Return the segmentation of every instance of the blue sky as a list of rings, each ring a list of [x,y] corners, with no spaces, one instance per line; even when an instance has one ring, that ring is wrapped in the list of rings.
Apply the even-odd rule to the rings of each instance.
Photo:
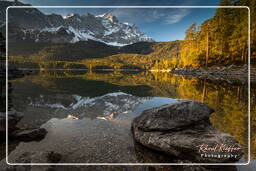
[[[159,9],[151,8],[143,9],[139,8],[133,9],[92,9],[84,8],[76,9],[70,8],[54,9],[42,9],[46,13],[58,13],[62,15],[66,15],[70,13],[76,13],[83,14],[89,12],[95,15],[104,13],[109,12],[117,16],[118,20],[122,22],[127,22],[135,24],[145,33],[157,41],[162,41],[179,40],[183,39],[186,29],[193,23],[199,24],[206,20],[214,15],[215,9],[211,8],[201,9],[189,8],[191,9],[179,8],[169,8]],[[217,0],[133,0],[92,0],[88,1],[84,0],[41,0],[43,1],[35,0],[20,0],[21,2],[28,3],[33,5],[52,6],[214,6],[218,5],[219,1]]]

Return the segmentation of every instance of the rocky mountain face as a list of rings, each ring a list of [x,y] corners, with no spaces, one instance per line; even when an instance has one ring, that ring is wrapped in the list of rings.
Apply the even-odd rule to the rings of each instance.
[[[53,14],[47,15],[43,13],[39,10],[35,8],[11,8],[8,10],[9,30],[9,41],[26,40],[31,40],[37,42],[69,43],[72,43],[80,41],[85,41],[89,39],[105,43],[109,45],[121,46],[138,42],[151,42],[154,40],[147,36],[136,27],[135,25],[127,23],[120,22],[116,17],[109,13],[104,14],[95,16],[89,13],[86,13],[82,15],[76,14],[70,14],[66,16],[62,16],[57,14]],[[0,3],[2,7],[0,13],[1,16],[5,17],[5,7],[11,5],[16,2],[10,2],[6,1]],[[0,25],[4,26],[5,24],[4,20],[0,20]],[[19,2],[15,4],[21,6],[25,4]]]

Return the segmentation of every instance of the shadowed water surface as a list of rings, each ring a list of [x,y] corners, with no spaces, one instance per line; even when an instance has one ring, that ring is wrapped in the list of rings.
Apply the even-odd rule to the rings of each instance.
[[[22,128],[43,127],[48,130],[47,136],[41,142],[20,143],[15,150],[11,152],[9,161],[17,161],[22,152],[29,151],[29,152],[50,150],[58,152],[65,155],[61,162],[94,163],[103,162],[118,163],[155,162],[169,162],[178,160],[169,157],[157,158],[153,158],[149,156],[155,156],[148,153],[141,153],[144,149],[134,143],[130,129],[130,125],[133,118],[140,114],[143,110],[162,105],[175,102],[178,99],[187,99],[200,101],[206,103],[215,110],[211,117],[211,122],[213,126],[222,131],[230,134],[236,137],[240,144],[247,148],[248,103],[248,91],[246,82],[235,82],[231,83],[224,80],[203,80],[196,78],[188,78],[167,73],[162,73],[140,72],[136,73],[122,72],[105,72],[95,73],[91,72],[45,71],[40,72],[11,81],[12,90],[10,94],[11,106],[16,110],[24,113],[24,117],[21,121],[18,126]],[[252,86],[252,102],[254,105],[255,88],[256,87]],[[255,157],[255,150],[252,146],[252,157]],[[243,162],[247,160],[247,152],[244,157]],[[252,115],[255,116],[255,111],[252,109]],[[256,136],[252,136],[253,141]]]

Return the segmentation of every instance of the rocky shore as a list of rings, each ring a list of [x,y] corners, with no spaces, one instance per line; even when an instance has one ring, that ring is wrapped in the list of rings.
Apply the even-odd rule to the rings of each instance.
[[[190,77],[197,77],[202,79],[219,80],[224,80],[229,82],[232,83],[239,81],[242,82],[247,82],[248,80],[248,65],[244,64],[246,65],[242,65],[218,66],[212,66],[207,68],[203,67],[195,68],[177,68],[171,71],[171,73],[175,74],[182,75]],[[251,82],[256,82],[256,67],[255,65],[251,65]]]
[[[22,129],[17,127],[18,122],[22,119],[23,115],[21,113],[14,111],[8,111],[8,136],[10,141],[14,140],[17,141],[37,141],[43,139],[47,133],[47,131],[43,128],[38,128]],[[0,141],[4,141],[6,137],[6,113],[0,112]]]
[[[15,111],[9,104],[8,109],[8,141],[9,148],[14,148],[11,146],[16,146],[19,142],[26,141],[26,142],[31,141],[39,141],[44,138],[47,133],[47,131],[43,128],[20,128],[17,126],[23,117],[22,113]],[[5,106],[5,102],[1,102],[0,117],[0,147],[2,150],[4,146],[5,148],[6,132],[6,119]],[[5,86],[6,70],[5,65],[3,60],[2,59],[0,66],[0,70],[1,88],[1,100],[4,101],[6,95],[5,91],[6,87]],[[11,79],[19,78],[24,76],[25,75],[29,74],[29,72],[30,71],[26,72],[21,71],[14,67],[10,66],[8,69],[8,78]],[[9,84],[8,89],[9,93],[11,93],[12,89],[11,83],[7,83]],[[1,154],[3,153],[2,151]],[[2,154],[1,157],[3,156]]]
[[[193,162],[202,163],[221,163],[238,161],[244,154],[242,147],[234,137],[228,134],[219,131],[212,127],[209,120],[210,115],[215,111],[202,103],[194,101],[186,101],[182,100],[178,102],[146,110],[139,116],[132,121],[132,129],[135,140],[144,146],[154,150],[162,152],[168,155]]]
[[[78,111],[87,111],[95,107],[88,105],[97,101],[95,105],[104,104],[99,101],[107,102],[109,111],[114,108],[120,113],[112,118],[102,117],[87,118],[77,114],[76,117],[69,117],[69,111],[64,118],[52,118],[37,129],[24,130],[16,128],[18,122],[21,128],[21,123],[27,117],[25,113],[20,122],[22,115],[14,111],[9,113],[14,119],[13,129],[10,129],[10,135],[19,140],[17,145],[10,151],[8,159],[10,163],[114,163],[179,163],[208,162],[235,162],[240,159],[243,154],[242,148],[231,135],[220,132],[213,128],[209,122],[209,117],[213,110],[203,103],[192,101],[176,101],[163,102],[153,109],[151,103],[157,103],[152,99],[145,99],[122,93],[114,93],[91,100],[83,98],[77,98],[79,103],[72,103],[77,107],[71,109]],[[212,157],[201,157],[199,151],[201,143],[205,143],[211,146],[217,143],[221,143],[229,145],[235,144],[239,151],[229,152],[225,154],[231,154],[237,158],[229,158],[225,157],[220,159]],[[40,168],[36,166],[19,166],[7,165],[4,159],[0,161],[0,167],[3,171],[26,170],[45,171],[54,170],[58,171],[67,170],[92,170],[93,165],[89,167],[82,166],[74,167],[76,166],[64,167],[51,165]],[[202,170],[209,171],[220,170],[236,170],[235,166],[226,167],[200,166],[153,166],[149,168],[144,166],[129,169],[146,171],[153,170]],[[121,103],[127,107],[132,106],[124,111],[119,111],[114,104]],[[106,170],[129,170],[125,167],[115,169],[113,165]],[[48,113],[42,108],[43,104],[36,110],[43,114]],[[54,112],[63,113],[66,109],[60,108]],[[105,108],[103,108],[97,113],[106,113]],[[104,170],[106,168],[95,167],[95,170]],[[3,119],[4,124],[5,115],[2,113]],[[133,127],[133,135],[131,131],[131,124]],[[136,103],[128,103],[133,100]],[[32,118],[35,122],[36,117]],[[75,104],[80,104],[79,107]],[[127,110],[132,111],[127,113]],[[8,144],[10,149],[11,144]]]

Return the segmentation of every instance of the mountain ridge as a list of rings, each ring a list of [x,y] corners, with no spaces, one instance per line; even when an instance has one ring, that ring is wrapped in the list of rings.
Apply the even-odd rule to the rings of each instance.
[[[9,8],[8,12],[9,20],[9,41],[26,40],[33,40],[37,42],[70,43],[74,43],[80,41],[86,41],[89,39],[101,42],[109,45],[116,46],[123,46],[139,42],[153,42],[154,40],[141,31],[139,29],[136,25],[127,23],[120,22],[115,16],[110,13],[105,13],[101,15],[94,15],[90,13],[86,13],[81,15],[74,13],[64,16],[57,14],[45,14],[39,10],[35,8]],[[0,8],[0,15],[3,16],[5,12],[5,7],[12,5],[15,5],[14,2],[5,1],[1,1],[0,3],[3,8]],[[18,6],[27,5],[20,2],[16,2]],[[0,24],[1,26],[5,25],[4,20],[0,20]],[[13,30],[11,29],[16,28]]]

